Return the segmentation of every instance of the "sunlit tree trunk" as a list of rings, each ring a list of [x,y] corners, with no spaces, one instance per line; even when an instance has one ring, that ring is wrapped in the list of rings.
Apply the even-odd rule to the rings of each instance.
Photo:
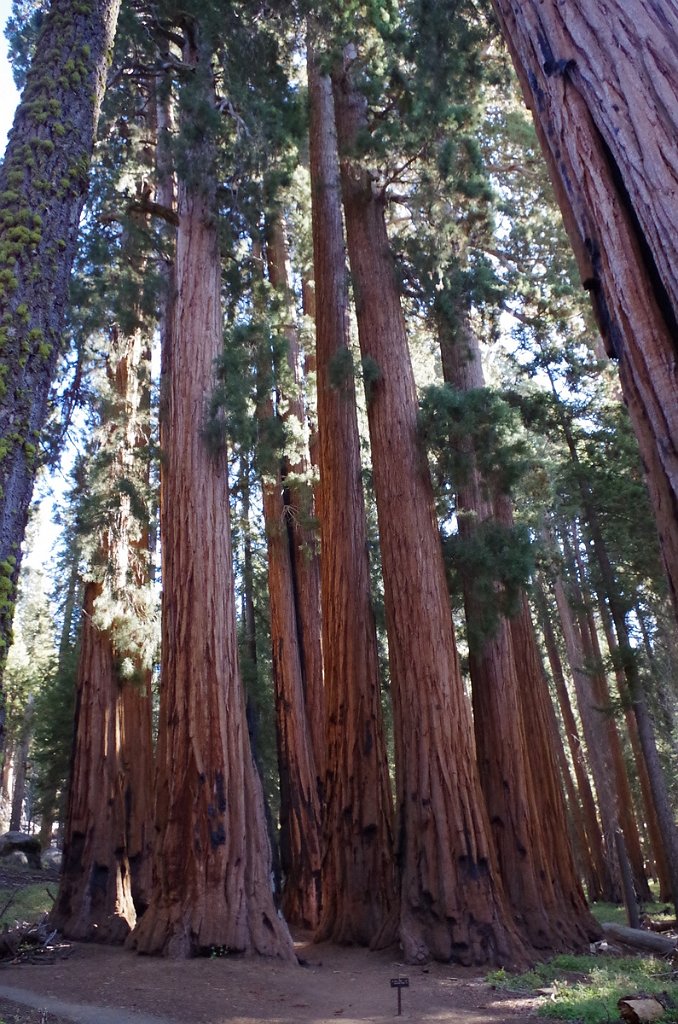
[[[394,907],[392,807],[382,720],[376,630],[371,604],[366,522],[354,380],[349,344],[347,299],[348,283],[343,233],[337,144],[330,79],[319,73],[309,45],[310,150],[317,349],[319,516],[320,523],[323,650],[327,721],[324,790],[322,918],[315,937],[342,943],[370,944],[377,941]]]
[[[462,687],[430,478],[424,453],[417,441],[418,406],[396,276],[385,223],[384,198],[366,168],[355,159],[357,137],[366,127],[366,102],[353,85],[355,54],[349,46],[333,81],[347,237],[363,363],[370,381],[367,398],[375,493],[378,514],[393,700],[397,788],[397,854],[400,877],[399,935],[407,961],[420,962],[430,958],[475,963],[510,960],[522,953],[499,878],[488,819],[477,771],[471,714]]]
[[[9,831],[20,831],[23,814],[23,809],[26,793],[27,771],[27,764],[33,725],[34,705],[34,695],[30,694],[24,714],[24,719],[13,758],[15,767],[9,827]]]
[[[670,870],[653,796],[651,783],[635,717],[630,704],[627,682],[619,663],[617,642],[607,605],[603,601],[599,603],[600,614],[609,653],[616,666],[615,673],[618,691],[624,707],[624,717],[630,740],[642,796],[642,811],[647,827],[660,889],[660,900],[669,901],[672,897],[672,888]]]
[[[575,691],[602,822],[607,864],[609,869],[611,886],[606,895],[612,902],[622,902],[622,887],[619,866],[615,851],[615,836],[619,828],[619,816],[618,799],[612,780],[612,766],[606,727],[602,714],[595,710],[595,702],[581,637],[571,609],[561,577],[557,577],[554,583],[554,590],[560,623]]]
[[[131,937],[131,944],[140,952],[185,956],[217,948],[292,958],[290,936],[275,910],[270,883],[270,856],[261,786],[252,758],[246,723],[245,701],[238,666],[226,460],[223,452],[209,452],[201,429],[213,379],[213,364],[222,346],[221,279],[211,128],[203,125],[186,166],[200,171],[199,178],[179,183],[177,244],[172,311],[163,366],[166,375],[161,438],[163,454],[161,474],[162,596],[162,648],[153,888],[149,907]],[[188,40],[182,58],[193,67],[192,88],[200,91],[206,108],[214,103],[209,48]]]
[[[618,359],[623,390],[642,454],[674,606],[678,612],[678,386],[676,351],[678,328],[678,205],[675,201],[675,169],[678,164],[678,108],[674,100],[678,86],[678,18],[674,5],[646,0],[612,0],[604,5],[575,0],[492,0],[512,57],[546,158],[573,247],[609,354]]]

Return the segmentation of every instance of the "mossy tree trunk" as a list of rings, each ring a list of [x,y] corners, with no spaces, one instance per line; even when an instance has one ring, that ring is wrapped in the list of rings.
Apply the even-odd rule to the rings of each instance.
[[[70,271],[74,257],[79,220],[87,189],[89,168],[107,68],[117,20],[119,0],[65,0],[51,5],[45,17],[0,172],[0,439],[0,678],[11,637],[14,599],[24,533],[35,474],[40,462],[39,445],[48,409],[49,394],[61,351]],[[0,708],[0,750],[4,741],[4,712]]]
[[[377,940],[392,912],[394,901],[392,807],[381,710],[376,628],[371,604],[367,536],[354,379],[348,335],[348,283],[341,208],[341,192],[331,84],[329,78],[319,73],[309,46],[310,146],[314,267],[316,294],[316,361],[318,380],[318,461],[320,476],[318,499],[321,534],[321,578],[324,675],[327,712],[322,875],[322,916],[316,939],[368,945]]]

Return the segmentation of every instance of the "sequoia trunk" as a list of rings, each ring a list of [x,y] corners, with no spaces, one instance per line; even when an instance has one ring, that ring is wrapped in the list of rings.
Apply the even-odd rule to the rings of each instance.
[[[211,950],[252,951],[292,959],[293,951],[288,931],[275,911],[270,884],[270,858],[261,785],[254,766],[248,738],[244,696],[238,668],[226,460],[223,452],[210,453],[201,430],[213,377],[213,365],[222,345],[221,280],[213,150],[205,124],[185,165],[200,175],[179,184],[177,244],[172,311],[163,368],[166,375],[161,433],[161,517],[163,578],[161,688],[156,787],[156,841],[151,902],[130,940],[139,952],[184,956]],[[193,66],[192,89],[201,89],[205,108],[214,102],[209,49],[186,43],[183,60]]]
[[[678,115],[675,97],[678,86],[678,23],[673,5],[644,0],[611,0],[603,6],[577,0],[493,0],[549,167],[585,287],[589,290],[608,353],[619,360],[622,386],[642,454],[674,606],[678,613],[678,386],[676,348],[678,333],[678,205],[675,200],[678,153]]]
[[[325,766],[322,883],[322,916],[316,939],[367,945],[377,940],[394,907],[392,808],[381,709],[376,629],[371,605],[367,537],[353,368],[348,344],[347,275],[342,222],[338,157],[330,79],[319,74],[309,45],[310,148],[316,315],[318,417],[319,515],[321,530],[321,568],[323,653],[327,720]]]
[[[427,460],[417,440],[417,400],[397,282],[385,224],[383,192],[378,191],[368,171],[355,159],[356,141],[366,124],[366,104],[352,82],[355,54],[346,48],[344,64],[333,80],[348,245],[363,363],[369,371],[368,415],[381,548],[394,715],[397,787],[397,855],[400,874],[399,933],[406,960],[419,963],[430,958],[475,963],[510,960],[522,953],[521,943],[513,927],[499,875],[477,770],[471,717],[462,685]]]
[[[500,614],[491,637],[478,631],[477,620],[482,617],[482,597],[476,593],[473,579],[464,580],[464,595],[469,634],[469,661],[473,693],[474,723],[480,776],[497,850],[501,875],[517,926],[531,945],[541,949],[568,949],[587,945],[595,931],[575,872],[557,766],[550,748],[546,700],[550,700],[534,639],[527,602],[522,596],[518,617],[510,621]],[[485,387],[480,348],[462,309],[455,318],[456,332],[442,309],[437,318],[444,379],[452,387],[464,393]],[[514,524],[509,496],[493,497],[477,466],[472,439],[465,440],[468,469],[457,490],[457,512],[460,536],[473,539],[488,521],[500,521],[509,529]]]

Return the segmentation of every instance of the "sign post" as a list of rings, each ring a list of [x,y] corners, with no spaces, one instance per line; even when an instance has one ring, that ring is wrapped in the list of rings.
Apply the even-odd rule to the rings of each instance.
[[[391,979],[390,982],[391,987],[397,989],[397,1015],[400,1016],[402,1012],[401,993],[403,988],[409,987],[409,978],[400,977],[400,978]]]

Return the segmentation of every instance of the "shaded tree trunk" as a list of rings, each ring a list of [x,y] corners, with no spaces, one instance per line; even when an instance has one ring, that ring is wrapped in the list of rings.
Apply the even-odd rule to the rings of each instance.
[[[322,779],[325,756],[325,702],[323,684],[321,633],[320,571],[317,536],[313,524],[315,514],[313,489],[310,483],[310,453],[306,439],[308,425],[303,393],[300,344],[288,264],[285,224],[282,214],[278,211],[273,217],[267,233],[267,261],[270,281],[281,297],[286,318],[287,361],[293,389],[291,395],[281,391],[282,404],[288,407],[283,415],[297,436],[305,439],[283,468],[285,523],[289,538],[293,587],[298,631],[303,690],[318,780]]]
[[[501,874],[517,925],[534,948],[562,949],[583,947],[597,931],[589,913],[574,868],[557,765],[551,749],[547,705],[551,701],[534,639],[527,601],[522,594],[517,618],[510,620],[499,614],[492,636],[477,628],[483,613],[483,597],[476,591],[472,578],[464,581],[465,608],[469,630],[469,664],[473,689],[474,723],[480,776],[497,850]],[[442,309],[437,317],[444,381],[463,393],[483,388],[485,384],[479,345],[463,311],[458,311],[453,325]],[[478,467],[471,438],[465,440],[468,470],[458,489],[457,514],[461,537],[476,538],[485,523],[496,521],[511,529],[514,525],[510,497],[492,495]]]
[[[3,198],[3,216],[0,228],[0,434],[3,440],[0,452],[0,679],[9,645],[23,538],[38,460],[37,448],[47,415],[49,392],[61,352],[69,274],[74,257],[79,219],[87,190],[88,172],[120,0],[93,0],[85,5],[67,0],[47,10],[0,171],[0,192]],[[0,702],[0,752],[4,742],[4,702]]]
[[[616,856],[615,835],[619,826],[618,802],[612,781],[612,768],[606,727],[602,715],[595,711],[595,699],[592,693],[590,676],[586,669],[581,636],[578,631],[561,577],[557,577],[554,583],[554,590],[561,628],[576,694],[592,774],[597,795],[604,836],[607,863],[610,875],[610,890],[605,894],[610,902],[622,902],[622,887],[618,861]]]
[[[678,151],[675,95],[678,78],[678,23],[674,8],[647,0],[613,0],[603,7],[572,0],[563,3],[556,0],[492,0],[510,51],[547,161],[570,238],[609,354],[619,359],[622,387],[641,450],[675,611],[678,607],[678,390],[676,351],[678,332],[678,211],[673,199]]]
[[[30,695],[24,714],[24,720],[13,758],[15,767],[9,827],[9,831],[20,831],[23,814],[23,807],[26,793],[27,771],[27,765],[33,725],[33,718],[34,696]]]
[[[244,696],[238,665],[227,476],[224,453],[209,453],[201,431],[213,378],[213,365],[222,345],[221,282],[213,147],[209,140],[210,126],[203,125],[186,166],[200,169],[200,180],[179,182],[177,245],[172,310],[163,365],[166,376],[161,441],[164,456],[161,472],[162,573],[163,577],[161,690],[157,763],[154,869],[151,903],[129,941],[140,952],[184,956],[220,948],[293,958],[289,933],[275,911],[270,884],[270,850],[267,838],[262,790],[249,745]],[[183,60],[193,67],[193,89],[199,90],[206,108],[214,104],[209,48],[186,41]]]
[[[590,901],[612,900],[614,892],[603,848],[602,838],[582,747],[568,692],[556,639],[550,617],[546,597],[541,586],[538,582],[535,589],[543,634],[562,718],[577,782],[578,802],[584,820],[587,848],[590,855],[590,869],[585,875]]]
[[[330,78],[319,73],[309,44],[310,151],[314,269],[316,296],[316,353],[318,384],[318,447],[323,649],[327,722],[324,799],[322,885],[322,916],[315,939],[368,945],[377,941],[394,908],[394,887],[391,798],[381,708],[376,629],[371,603],[366,523],[353,369],[348,341],[348,285],[342,221],[339,170]]]
[[[134,488],[139,505],[148,482],[148,463],[141,451],[148,446],[150,402],[150,356],[141,327],[127,336],[113,329],[108,368],[110,392],[101,399],[107,411],[100,428],[103,481],[96,477],[96,460],[89,480],[94,492],[102,487],[104,525],[98,538],[97,560],[104,566],[86,586],[73,760],[61,882],[52,920],[66,936],[110,942],[122,941],[146,908],[150,893],[150,870],[153,772],[151,666],[153,660],[148,523],[133,513],[130,488]]]
[[[384,219],[384,195],[377,190],[368,171],[354,159],[357,138],[366,128],[366,103],[353,84],[355,55],[349,46],[333,81],[347,237],[362,357],[371,382],[367,397],[374,480],[379,525],[394,712],[397,789],[397,855],[400,874],[399,934],[406,960],[419,963],[430,958],[467,963],[503,962],[522,956],[522,945],[512,923],[500,879],[476,764],[472,722],[460,675],[431,484],[425,455],[417,441],[417,399],[396,277]]]
[[[115,943],[124,941],[137,920],[132,898],[130,869],[127,849],[120,741],[124,729],[121,696],[114,649],[110,633],[101,631],[94,623],[96,598],[102,593],[101,583],[91,582],[86,585],[83,606],[83,625],[76,700],[76,732],[59,892],[50,917],[51,923],[69,938]]]
[[[293,537],[289,524],[290,510],[285,500],[283,477],[283,460],[279,451],[268,452],[260,450],[259,459],[268,560],[268,583],[273,677],[275,696],[276,726],[280,792],[280,858],[282,874],[282,908],[288,923],[311,929],[317,926],[320,906],[320,806],[312,740],[307,712],[303,649],[303,626],[299,614],[298,592],[293,567]],[[276,433],[267,428],[278,416],[272,400],[268,395],[256,411],[263,435]],[[278,366],[263,369],[264,380],[268,381],[271,373],[277,390]],[[271,388],[259,387],[260,392],[270,393]],[[267,248],[269,278],[271,258]]]

